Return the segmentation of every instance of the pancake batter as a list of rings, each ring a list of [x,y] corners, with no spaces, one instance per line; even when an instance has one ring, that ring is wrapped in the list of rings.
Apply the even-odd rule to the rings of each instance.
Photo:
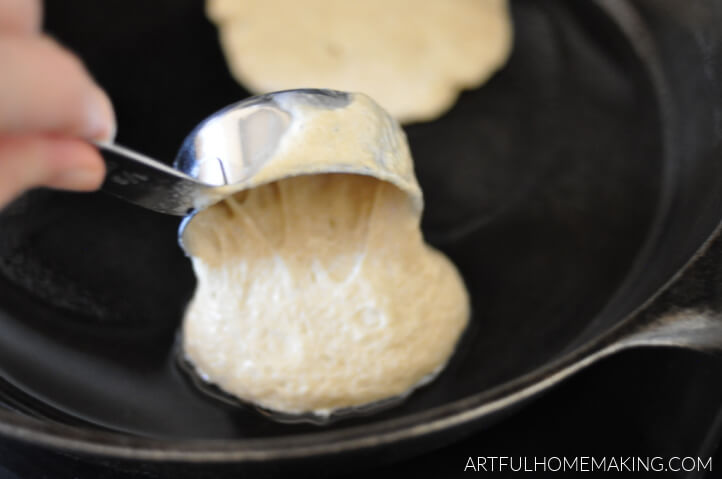
[[[398,124],[364,94],[349,95],[347,106],[323,109],[290,92],[278,100],[292,120],[276,151],[235,194],[196,215],[186,226],[182,243],[191,257],[199,284],[184,319],[183,340],[186,355],[202,377],[239,398],[279,412],[327,414],[336,409],[366,404],[404,394],[437,373],[446,363],[469,319],[469,301],[461,278],[450,260],[424,243],[419,224],[423,204],[406,141]]]

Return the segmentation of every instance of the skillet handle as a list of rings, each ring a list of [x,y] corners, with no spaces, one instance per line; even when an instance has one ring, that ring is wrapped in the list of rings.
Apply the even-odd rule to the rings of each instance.
[[[665,290],[624,327],[617,337],[616,345],[621,348],[649,346],[673,346],[705,351],[722,351],[722,233],[719,226],[703,250]]]
[[[686,309],[667,313],[646,324],[622,339],[617,343],[620,348],[655,346],[681,347],[701,351],[722,351],[722,313],[709,309]]]

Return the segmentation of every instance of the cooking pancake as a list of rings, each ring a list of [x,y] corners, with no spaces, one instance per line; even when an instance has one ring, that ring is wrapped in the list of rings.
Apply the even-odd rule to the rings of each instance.
[[[512,46],[512,25],[506,0],[439,0],[419,2],[414,0],[377,0],[353,1],[317,0],[298,1],[292,0],[208,0],[207,16],[218,25],[221,44],[232,73],[239,82],[255,93],[297,88],[324,88],[364,92],[376,100],[396,118],[405,122],[430,120],[439,116],[453,105],[461,90],[478,87],[506,62]]]

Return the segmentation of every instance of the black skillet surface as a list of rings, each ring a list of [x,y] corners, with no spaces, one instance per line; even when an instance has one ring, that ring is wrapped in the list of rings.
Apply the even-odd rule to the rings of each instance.
[[[573,339],[609,298],[628,271],[654,217],[661,171],[657,122],[651,88],[630,55],[610,56],[607,44],[625,45],[590,12],[573,10],[558,2],[542,6],[521,2],[516,7],[516,49],[507,69],[482,89],[465,94],[453,111],[437,122],[407,128],[428,208],[424,225],[461,267],[473,299],[474,319],[458,358],[441,378],[395,409],[373,416],[376,421],[418,411],[472,394],[528,371],[554,356]],[[263,418],[254,410],[223,405],[198,393],[175,367],[174,338],[183,307],[193,288],[192,272],[175,243],[176,218],[161,217],[103,196],[39,192],[22,200],[2,216],[2,230],[10,232],[10,242],[4,240],[2,272],[19,287],[4,302],[11,311],[24,311],[2,322],[0,362],[5,379],[73,418],[136,434],[173,438],[250,438],[316,431],[316,426],[280,424]],[[130,8],[128,2],[80,4],[74,9],[67,2],[48,5],[48,29],[78,51],[118,105],[119,142],[168,160],[194,123],[219,107],[248,95],[227,76],[212,27],[203,20],[199,2],[153,2],[146,13],[117,21]],[[483,230],[443,244],[445,235],[471,223],[488,220]],[[331,428],[365,423],[367,419],[352,419]],[[36,294],[57,307],[31,300]]]
[[[451,256],[463,272],[474,301],[474,323],[445,374],[398,407],[367,417],[349,419],[324,427],[273,422],[251,409],[227,406],[198,392],[175,367],[174,337],[181,311],[194,285],[191,270],[174,243],[177,220],[145,212],[101,195],[76,195],[39,191],[24,197],[0,216],[0,271],[3,277],[0,352],[4,403],[46,421],[129,433],[133,436],[176,439],[273,437],[339,430],[401,418],[483,391],[532,370],[601,332],[640,304],[688,259],[719,219],[719,166],[708,161],[718,144],[716,92],[709,87],[718,66],[709,63],[715,42],[709,28],[700,30],[707,39],[689,34],[690,21],[709,25],[719,11],[701,8],[711,2],[693,2],[686,16],[674,11],[673,2],[641,2],[647,15],[672,27],[672,34],[652,39],[660,49],[666,79],[680,89],[661,90],[635,48],[605,14],[592,2],[540,2],[514,1],[515,49],[508,66],[483,88],[464,94],[454,109],[438,121],[406,128],[428,204],[423,225],[428,238]],[[47,28],[81,55],[117,104],[120,142],[170,161],[182,138],[201,117],[248,94],[229,79],[212,28],[202,17],[201,1],[101,2],[48,2]],[[670,94],[686,121],[675,123],[659,99]],[[637,266],[662,251],[667,259],[645,269]]]
[[[318,460],[309,475],[297,470],[283,475],[271,464],[262,473],[249,477],[334,477],[338,479],[362,479],[370,476],[387,478],[400,477],[462,479],[474,474],[471,470],[463,471],[469,457],[486,456],[540,457],[565,456],[572,460],[575,456],[658,457],[712,457],[712,471],[702,471],[696,476],[681,472],[660,477],[714,477],[722,459],[722,450],[714,451],[722,424],[722,386],[718,386],[722,363],[718,358],[679,350],[659,349],[625,353],[602,362],[571,379],[510,418],[481,432],[430,453],[404,460],[389,447],[383,457],[368,465],[352,459],[339,469],[344,473],[329,476],[323,461]],[[0,439],[0,479],[157,479],[166,476],[153,472],[153,468],[94,461]],[[194,479],[217,479],[217,475],[211,472],[205,474],[202,465],[192,468]],[[495,473],[495,477],[515,477],[512,473]],[[630,396],[619,391],[633,391]]]

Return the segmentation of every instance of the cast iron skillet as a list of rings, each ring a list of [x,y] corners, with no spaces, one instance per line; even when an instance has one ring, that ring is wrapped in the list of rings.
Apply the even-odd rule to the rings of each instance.
[[[177,365],[176,330],[194,281],[189,265],[174,242],[177,219],[149,213],[105,196],[36,191],[24,196],[0,214],[0,433],[7,437],[144,470],[158,470],[173,476],[298,468],[323,463],[326,472],[353,456],[356,465],[379,460],[390,446],[397,456],[422,452],[479,428],[599,358],[633,345],[670,344],[702,348],[722,345],[722,324],[702,311],[682,311],[660,318],[648,312],[652,299],[673,282],[716,231],[722,214],[722,171],[719,34],[722,6],[713,1],[638,0],[558,1],[514,0],[515,48],[509,64],[484,87],[464,93],[453,110],[437,121],[406,127],[428,206],[422,226],[428,239],[449,254],[461,270],[473,299],[473,320],[449,366],[438,379],[393,408],[323,424],[277,422],[250,407],[227,404],[200,391]],[[247,95],[228,75],[212,27],[204,20],[201,1],[85,1],[47,2],[47,28],[81,55],[117,104],[120,142],[170,161],[181,139],[200,118]]]

